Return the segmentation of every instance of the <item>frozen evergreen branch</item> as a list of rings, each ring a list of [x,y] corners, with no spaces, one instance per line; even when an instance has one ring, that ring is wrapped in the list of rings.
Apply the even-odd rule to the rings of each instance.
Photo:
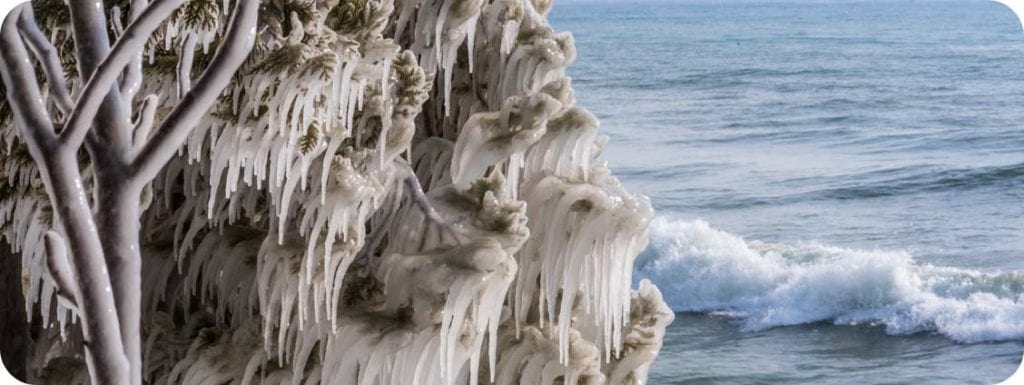
[[[596,119],[577,105],[565,70],[576,55],[571,35],[553,31],[545,19],[550,2],[510,0],[112,0],[105,3],[36,0],[34,17],[23,8],[1,31],[0,65],[7,104],[0,104],[0,131],[6,163],[0,165],[0,234],[23,253],[29,309],[43,309],[43,341],[56,341],[28,360],[37,374],[64,362],[86,362],[60,378],[106,384],[309,384],[330,383],[477,384],[642,382],[671,316],[653,285],[632,290],[631,263],[647,242],[646,225],[653,212],[645,198],[628,193],[597,159],[606,139],[598,134]]]

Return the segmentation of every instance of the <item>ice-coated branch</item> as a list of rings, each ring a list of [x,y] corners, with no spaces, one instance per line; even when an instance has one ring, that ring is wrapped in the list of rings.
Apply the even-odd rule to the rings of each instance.
[[[407,190],[412,194],[411,198],[427,218],[436,223],[444,224],[444,221],[430,203],[424,192],[423,192],[418,180],[415,175],[409,175],[404,180]]]
[[[259,0],[238,0],[236,4],[225,38],[217,50],[209,65],[195,85],[180,101],[153,134],[151,138],[139,152],[133,164],[133,172],[138,180],[151,180],[167,162],[172,158],[188,136],[191,131],[215,103],[217,98],[229,84],[236,71],[246,60],[254,44],[259,4]]]
[[[139,52],[131,60],[122,78],[121,85],[121,92],[123,97],[127,100],[133,100],[138,91],[141,87],[142,83],[142,71],[143,53]],[[129,22],[133,22],[138,19],[149,4],[148,0],[136,0],[131,2],[130,9],[130,18]],[[123,35],[123,30],[119,37]]]
[[[28,4],[14,10],[4,21],[0,34],[4,49],[0,50],[0,73],[7,89],[19,91],[6,93],[15,117],[15,124],[20,131],[45,185],[57,219],[68,232],[72,257],[70,261],[77,277],[81,278],[78,299],[87,364],[93,376],[94,383],[111,384],[126,384],[129,377],[129,366],[123,347],[113,294],[110,290],[110,284],[101,243],[83,185],[75,151],[64,151],[59,147],[31,66],[27,50],[19,36],[16,24]]]
[[[28,44],[33,53],[41,64],[56,105],[62,114],[68,114],[72,108],[73,104],[66,82],[64,73],[56,49],[45,37],[36,24],[31,7],[25,7],[18,20],[18,26],[22,36]]]
[[[83,82],[97,71],[99,64],[109,55],[111,47],[107,19],[102,1],[87,1],[67,1],[70,17],[70,28],[75,44],[75,59],[80,77]],[[85,139],[94,163],[103,163],[119,166],[124,163],[122,156],[129,142],[128,136],[130,132],[129,110],[124,104],[118,89],[114,87],[106,86],[103,91],[99,106],[96,112],[97,121],[87,120],[94,124],[92,130],[87,130]],[[77,148],[80,142],[78,142],[69,147]]]
[[[48,382],[128,385],[241,383],[254,384],[401,383],[405,384],[550,383],[581,384],[642,383],[664,331],[663,300],[654,295],[630,296],[633,260],[646,243],[650,204],[624,190],[598,158],[606,140],[597,135],[597,120],[577,106],[565,69],[575,55],[571,35],[554,32],[545,19],[547,4],[517,0],[282,1],[278,0],[68,0],[72,21],[39,11],[37,29],[57,31],[49,42],[72,32],[80,71],[66,81],[75,86],[65,114],[50,100],[41,68],[48,65],[24,29],[0,34],[0,64],[15,112],[14,126],[36,164],[28,178],[0,166],[0,180],[28,181],[14,188],[44,186],[50,196],[0,200],[0,216],[11,210],[15,225],[0,224],[0,238],[13,231],[30,267],[30,309],[46,309],[42,343],[57,341],[54,325],[78,321],[85,343],[84,356],[78,333],[32,352],[32,369],[40,374],[59,358],[86,359],[75,381],[47,378]],[[89,151],[89,175],[82,177],[81,147]],[[154,60],[153,74],[141,72],[145,55]],[[10,25],[35,18],[20,12]]]
[[[98,66],[86,84],[73,110],[60,135],[62,145],[72,148],[78,148],[88,132],[106,95],[117,80],[125,66],[143,50],[152,33],[160,26],[184,0],[157,0],[149,5],[141,15],[125,29],[124,33],[111,49],[109,53]]]
[[[143,100],[139,118],[135,124],[133,138],[133,144],[132,148],[136,150],[143,146],[153,126],[155,115],[159,102],[159,97],[154,94],[150,94]]]
[[[121,9],[117,6],[113,6],[111,9],[111,15],[112,25],[114,32],[115,39],[123,35],[124,31],[124,27],[121,21]]]
[[[58,294],[67,301],[77,307],[78,303],[79,289],[72,272],[69,264],[66,246],[62,237],[54,231],[50,230],[45,233],[45,245],[47,257],[47,267],[50,274],[56,283]]]
[[[103,272],[107,280],[106,291],[113,291],[122,355],[127,358],[128,377],[118,384],[141,385],[141,296],[139,234],[140,197],[142,186],[125,171],[132,153],[133,131],[128,108],[123,103],[117,82],[125,67],[134,59],[138,59],[154,31],[162,25],[181,4],[183,0],[159,0],[150,4],[129,24],[113,46],[109,46],[102,3],[69,2],[80,70],[79,74],[91,74],[64,129],[60,134],[60,146],[65,150],[74,153],[84,139],[93,162],[95,179],[96,213],[94,226],[104,233],[101,241],[102,255],[109,272]]]
[[[0,37],[5,49],[0,49],[0,56],[3,60],[3,77],[7,90],[8,102],[14,114],[15,122],[22,132],[22,136],[34,158],[42,157],[44,151],[48,152],[56,140],[50,117],[43,102],[43,98],[35,77],[35,73],[31,65],[28,53],[18,34],[15,20],[19,20],[22,14],[29,6],[25,4],[14,9],[4,21]]]

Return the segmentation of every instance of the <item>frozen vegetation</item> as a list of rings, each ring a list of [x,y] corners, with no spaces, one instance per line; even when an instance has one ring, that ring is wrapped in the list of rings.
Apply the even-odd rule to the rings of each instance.
[[[626,192],[598,156],[606,142],[593,115],[577,105],[566,70],[577,54],[571,34],[553,31],[545,19],[552,3],[544,0],[127,0],[101,2],[38,0],[13,12],[4,23],[3,69],[7,103],[0,104],[0,227],[4,239],[21,255],[26,312],[42,326],[25,361],[32,383],[266,384],[643,384],[673,315],[653,285],[632,278],[634,258],[646,247],[652,209],[646,198]]]

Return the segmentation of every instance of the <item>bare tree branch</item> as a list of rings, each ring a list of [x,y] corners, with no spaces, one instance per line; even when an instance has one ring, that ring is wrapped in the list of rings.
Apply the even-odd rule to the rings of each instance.
[[[158,105],[159,97],[154,94],[150,94],[143,100],[143,104],[140,110],[140,116],[135,125],[133,137],[133,149],[137,150],[142,147],[148,138],[154,122],[156,109]]]
[[[410,192],[411,194],[410,198],[427,218],[434,223],[443,225],[447,223],[440,216],[429,201],[422,189],[416,176],[412,174],[402,179],[406,186],[406,191]]]
[[[95,168],[96,217],[95,224],[105,235],[100,241],[113,292],[122,350],[128,361],[128,376],[122,384],[141,385],[141,257],[139,247],[140,196],[142,185],[129,176],[126,168],[133,154],[133,131],[128,106],[123,105],[117,81],[125,67],[133,60],[139,60],[152,33],[182,4],[183,0],[157,0],[145,8],[127,27],[111,49],[108,41],[104,15],[100,6],[92,7],[85,1],[69,2],[76,44],[82,74],[91,74],[60,137],[60,144],[63,148],[76,149],[84,139]]]
[[[115,38],[119,38],[123,35],[124,31],[124,27],[121,21],[121,10],[119,6],[113,6],[111,10],[111,14],[112,26],[115,34]]]
[[[141,301],[141,257],[139,247],[140,190],[173,155],[195,124],[176,126],[165,121],[163,126],[174,129],[162,132],[182,136],[168,156],[155,165],[152,174],[140,176],[136,168],[107,170],[102,167],[98,169],[96,190],[101,197],[96,204],[97,212],[105,213],[98,217],[98,225],[107,235],[102,239],[112,279],[117,288],[115,294],[125,351],[130,361],[130,385],[141,385],[141,344],[140,337]],[[214,75],[201,77],[198,86],[186,96],[169,116],[168,121],[176,121],[174,117],[188,116],[196,111],[199,118],[216,102],[216,98],[228,84],[237,69],[247,57],[252,45],[253,35],[242,31],[254,31],[258,6],[258,0],[251,0],[243,6],[236,5],[235,14],[226,37],[207,72]],[[180,4],[182,0],[157,0],[149,5],[126,29],[107,57],[100,65],[90,82],[97,81],[96,92],[111,86],[122,69],[133,59],[138,59],[150,35]],[[153,155],[148,143],[140,148],[129,148],[125,152],[128,157]],[[162,134],[159,130],[152,136],[157,137]],[[146,135],[138,135],[141,141]]]
[[[19,36],[16,24],[27,4],[18,8],[4,20],[0,35],[4,49],[0,50],[0,73],[8,90],[19,90],[6,93],[15,116],[15,121],[44,182],[57,219],[68,231],[73,267],[81,285],[78,297],[87,364],[93,376],[93,382],[99,384],[126,384],[129,378],[129,366],[123,347],[113,294],[111,290],[101,242],[83,186],[75,151],[60,147],[44,105],[31,65],[28,53]]]
[[[96,112],[98,119],[95,123],[95,129],[87,131],[87,146],[95,164],[124,165],[127,148],[130,144],[130,106],[124,105],[118,88],[108,86],[100,98],[101,104]],[[70,13],[71,29],[75,44],[78,71],[81,79],[89,79],[111,50],[107,20],[102,0],[67,1]]]
[[[70,112],[73,104],[66,82],[64,73],[56,49],[45,37],[36,24],[31,7],[25,7],[17,21],[19,29],[36,58],[41,64],[57,107],[65,116]]]
[[[116,82],[122,69],[137,55],[141,54],[150,36],[175,9],[181,4],[184,0],[157,0],[148,6],[137,19],[128,26],[123,35],[115,44],[107,56],[99,65],[85,86],[70,117],[66,123],[60,135],[62,144],[72,148],[77,148],[82,142],[96,116],[104,95]]]
[[[57,287],[57,294],[78,308],[79,289],[69,264],[66,246],[62,237],[54,231],[50,230],[45,233],[44,238],[45,241],[47,268]]]
[[[407,176],[403,180],[406,186],[406,191],[411,193],[410,199],[420,210],[428,220],[436,225],[454,241],[460,245],[468,241],[453,224],[443,219],[430,202],[423,190],[418,179],[415,174],[409,171]],[[442,233],[437,234],[440,237]]]
[[[72,265],[80,286],[77,299],[81,316],[87,363],[90,367],[94,384],[129,384],[130,366],[124,347],[115,299],[105,259],[103,247],[92,211],[88,204],[75,153],[70,151],[56,151],[49,155],[35,160],[50,192],[50,200],[61,223],[67,232]]]
[[[259,0],[238,0],[236,5],[225,37],[207,68],[194,87],[185,96],[154,133],[152,137],[140,151],[133,165],[133,173],[140,180],[151,180],[159,171],[175,154],[193,128],[210,108],[215,104],[217,98],[229,84],[236,71],[246,60],[254,43],[259,5]]]
[[[10,89],[26,90],[9,94],[16,121],[45,182],[58,221],[67,231],[72,257],[69,261],[64,244],[55,233],[46,235],[48,269],[58,287],[59,296],[80,308],[87,364],[94,384],[141,385],[140,321],[141,317],[141,257],[139,247],[140,192],[143,187],[172,156],[196,123],[215,102],[252,49],[259,6],[258,0],[237,1],[226,37],[196,87],[190,90],[192,56],[186,54],[180,68],[182,101],[149,141],[157,106],[156,96],[146,98],[136,124],[130,123],[130,106],[122,104],[118,80],[123,74],[126,81],[119,85],[135,93],[141,81],[141,55],[151,35],[182,4],[184,0],[157,0],[147,6],[144,0],[134,3],[132,21],[125,29],[118,28],[119,40],[110,48],[102,2],[69,2],[80,75],[87,81],[73,104],[64,82],[50,81],[51,85],[61,86],[65,93],[54,92],[67,119],[60,133],[54,131],[26,47],[17,29],[19,25],[51,79],[58,79],[58,60],[51,44],[45,39],[24,6],[5,22],[0,40],[6,44],[0,55],[5,84]],[[95,211],[87,200],[76,155],[84,142],[89,151],[94,171]],[[144,158],[160,162],[151,164],[152,174],[124,169],[137,150],[144,157],[165,152],[166,156]],[[196,35],[185,39],[183,51],[195,51]]]
[[[14,9],[4,20],[0,38],[3,43],[4,49],[0,49],[0,56],[3,60],[3,77],[7,90],[7,98],[14,115],[16,125],[21,128],[25,140],[33,157],[42,156],[43,151],[49,151],[56,142],[56,136],[53,130],[52,121],[45,107],[40,89],[26,49],[17,32],[16,22],[29,5],[25,4]]]
[[[139,52],[132,59],[122,78],[121,89],[122,96],[127,100],[133,100],[139,89],[141,89],[142,77],[143,52]],[[130,17],[129,22],[133,22],[138,19],[149,4],[148,0],[133,0],[130,6]],[[124,36],[122,31],[121,36]]]

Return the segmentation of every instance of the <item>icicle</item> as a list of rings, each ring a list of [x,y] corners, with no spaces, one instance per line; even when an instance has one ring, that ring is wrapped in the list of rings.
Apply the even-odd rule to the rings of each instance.
[[[474,15],[467,23],[467,34],[468,66],[468,70],[471,75],[474,71],[474,58],[475,40],[477,25],[478,15]]]
[[[628,301],[622,299],[629,293],[630,266],[646,239],[642,232],[650,218],[651,212],[647,202],[624,195],[615,183],[600,187],[587,184],[570,184],[550,176],[538,184],[528,198],[529,216],[540,221],[531,222],[531,234],[548,234],[530,240],[524,248],[519,260],[525,274],[531,274],[519,279],[517,286],[516,314],[521,323],[530,301],[522,297],[539,292],[541,316],[557,327],[559,344],[559,361],[564,362],[569,354],[568,339],[570,314],[577,290],[583,289],[584,307],[598,311],[598,325],[605,326],[594,338],[605,347],[605,356],[610,357],[612,351],[621,351],[621,342],[614,339],[628,318]],[[586,258],[596,258],[599,264],[611,268],[597,269],[590,267]],[[540,291],[533,287],[532,274],[539,274]],[[601,238],[612,228],[612,238]],[[536,256],[546,256],[540,261],[535,261]],[[543,268],[537,269],[535,263],[540,263]],[[582,274],[600,275],[587,277]]]
[[[643,282],[637,294],[630,293],[632,261],[647,242],[648,202],[623,190],[597,158],[607,139],[597,134],[597,119],[576,106],[565,68],[576,57],[571,35],[555,33],[545,22],[546,2],[421,0],[368,3],[366,30],[344,31],[323,28],[336,1],[329,0],[286,15],[288,20],[261,20],[260,46],[212,111],[189,135],[181,152],[147,188],[158,202],[141,218],[142,236],[154,249],[143,252],[146,331],[145,383],[378,384],[475,384],[481,379],[499,384],[569,384],[644,378],[669,318],[656,291]],[[76,333],[64,333],[77,316],[58,297],[42,266],[41,239],[50,209],[44,198],[18,198],[14,203],[0,202],[0,234],[22,251],[28,311],[44,307],[50,340],[60,333],[75,345]],[[147,75],[138,90],[167,102],[190,91],[192,51],[218,44],[232,1],[224,0],[218,16],[198,27],[181,18],[169,21],[157,46],[178,47],[179,64],[175,73]],[[43,190],[36,170],[0,164],[0,176],[27,190]],[[260,65],[284,47],[301,48],[298,62],[272,73]],[[8,148],[18,143],[8,127],[0,128]],[[431,111],[421,111],[428,97],[435,97]],[[314,58],[329,64],[311,71]],[[145,47],[152,64],[157,47]],[[469,56],[459,58],[463,43]],[[507,305],[512,317],[501,318]]]
[[[392,112],[393,106],[388,96],[388,91],[390,87],[391,61],[385,58],[382,65],[383,69],[381,80],[381,99],[384,105],[384,110],[381,119],[381,130],[378,136],[378,167],[384,169],[385,149],[388,136],[392,123]]]

